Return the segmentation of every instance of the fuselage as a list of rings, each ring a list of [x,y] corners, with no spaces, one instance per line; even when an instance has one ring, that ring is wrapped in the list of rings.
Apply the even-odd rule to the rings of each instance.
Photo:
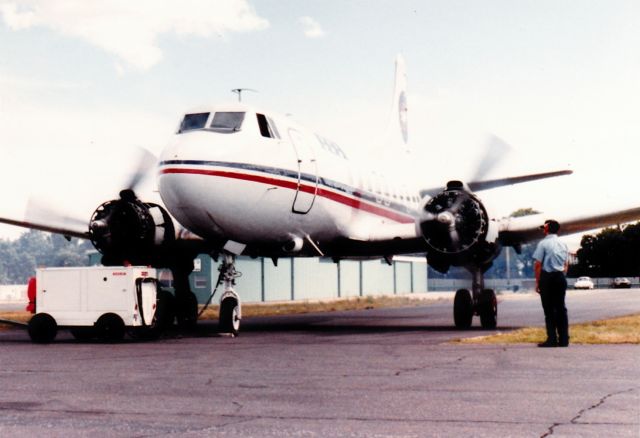
[[[381,171],[356,165],[349,152],[326,138],[300,126],[287,117],[261,111],[241,103],[194,110],[185,115],[177,132],[160,157],[159,170],[159,192],[166,207],[181,225],[206,240],[237,242],[251,248],[251,255],[279,255],[284,254],[317,255],[340,239],[365,239],[379,228],[394,224],[414,224],[420,199],[417,190],[396,179],[389,181]]]

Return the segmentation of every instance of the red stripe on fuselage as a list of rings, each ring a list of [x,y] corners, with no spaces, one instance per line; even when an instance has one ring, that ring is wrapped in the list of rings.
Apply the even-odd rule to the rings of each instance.
[[[187,174],[216,176],[255,182],[277,186],[294,190],[298,190],[311,194],[315,193],[320,196],[356,209],[388,218],[400,223],[413,223],[415,218],[396,212],[387,210],[379,206],[370,204],[358,198],[352,198],[342,194],[333,192],[320,187],[310,186],[302,184],[299,187],[297,181],[284,180],[258,175],[227,171],[198,169],[176,168],[167,168],[160,171],[161,174]]]

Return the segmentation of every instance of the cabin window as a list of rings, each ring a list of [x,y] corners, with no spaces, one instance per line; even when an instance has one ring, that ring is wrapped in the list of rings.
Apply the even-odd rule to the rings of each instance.
[[[217,132],[228,133],[240,131],[245,116],[245,112],[216,112],[210,125],[210,129]]]
[[[183,119],[180,126],[179,133],[191,130],[200,129],[204,128],[209,117],[209,113],[195,113],[191,114],[186,114]]]
[[[268,138],[280,138],[279,134],[275,126],[275,125],[271,119],[262,114],[256,113],[258,123],[261,135]]]

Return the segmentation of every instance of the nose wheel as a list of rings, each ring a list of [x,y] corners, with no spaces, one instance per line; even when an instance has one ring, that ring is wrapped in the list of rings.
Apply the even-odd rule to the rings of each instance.
[[[224,284],[224,292],[220,300],[219,323],[219,331],[222,333],[228,333],[234,335],[239,333],[241,318],[241,309],[240,298],[234,289],[236,278],[241,275],[235,268],[235,257],[230,254],[225,254],[224,259],[219,269],[221,278]]]

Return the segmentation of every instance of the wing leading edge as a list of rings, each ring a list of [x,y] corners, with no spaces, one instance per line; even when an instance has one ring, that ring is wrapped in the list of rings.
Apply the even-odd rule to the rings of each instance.
[[[554,216],[553,218],[561,224],[559,235],[568,235],[634,221],[635,220],[640,220],[640,207],[588,216],[562,218],[564,217]],[[550,218],[540,214],[515,218],[508,218],[500,221],[499,230],[499,240],[501,244],[508,246],[518,245],[541,239],[545,236],[540,226],[545,220]]]
[[[0,217],[0,223],[6,224],[58,234],[68,237],[74,237],[86,239],[90,239],[90,235],[88,230],[88,226],[85,226],[84,229],[77,224],[64,224],[64,225],[52,223],[44,223],[36,221],[19,220],[10,218]]]

